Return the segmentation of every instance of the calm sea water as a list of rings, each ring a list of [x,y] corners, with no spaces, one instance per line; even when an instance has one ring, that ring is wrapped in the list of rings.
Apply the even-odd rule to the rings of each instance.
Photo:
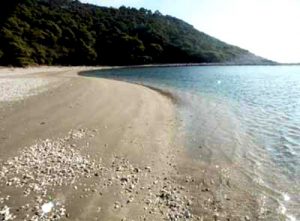
[[[239,171],[248,178],[261,201],[262,213],[265,207],[278,213],[278,220],[300,220],[300,66],[203,66],[197,67],[145,68],[108,70],[89,73],[92,75],[129,81],[155,87],[172,92],[179,100],[178,105],[178,112],[183,123],[183,127],[186,132],[186,145],[192,152],[191,156],[208,164],[229,165],[236,165]]]

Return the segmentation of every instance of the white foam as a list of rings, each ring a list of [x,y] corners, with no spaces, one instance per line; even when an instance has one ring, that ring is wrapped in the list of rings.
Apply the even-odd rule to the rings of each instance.
[[[287,219],[285,220],[290,221],[297,221],[296,217],[292,216],[294,215],[287,214],[287,210],[286,206],[285,206],[282,204],[281,203],[278,209],[279,213],[283,214]],[[285,201],[289,201],[290,199],[291,198],[287,195],[289,194],[284,193],[283,196]]]
[[[285,206],[281,204],[279,207],[279,212],[284,215],[285,215],[287,210]]]
[[[282,194],[284,201],[290,201],[290,197],[287,193],[284,193]]]
[[[291,215],[287,215],[286,217],[287,217],[289,221],[297,221],[296,217],[295,217]]]

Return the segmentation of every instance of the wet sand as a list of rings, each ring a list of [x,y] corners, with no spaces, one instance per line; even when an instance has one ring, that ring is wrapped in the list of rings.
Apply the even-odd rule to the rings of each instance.
[[[181,144],[181,140],[172,99],[147,87],[117,81],[79,76],[78,73],[89,68],[67,69],[35,71],[26,75],[12,74],[1,74],[2,78],[33,78],[44,79],[48,84],[38,85],[36,93],[10,102],[0,102],[0,166],[0,220],[256,220],[256,203],[252,196],[247,196],[247,190],[237,190],[221,168],[214,165],[204,165],[192,159]]]

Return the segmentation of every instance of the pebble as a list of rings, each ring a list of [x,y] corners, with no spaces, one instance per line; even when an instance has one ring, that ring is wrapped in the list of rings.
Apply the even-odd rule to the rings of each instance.
[[[80,152],[70,147],[66,142],[67,138],[63,139],[55,140],[48,139],[41,141],[36,144],[29,147],[23,148],[19,155],[5,162],[4,165],[0,171],[0,180],[2,180],[9,186],[21,187],[24,188],[23,194],[28,195],[32,192],[47,195],[47,188],[52,187],[72,184],[71,183],[76,179],[83,175],[90,176],[97,168],[96,164],[84,156],[82,156]],[[69,137],[82,137],[81,133],[73,131]],[[23,176],[20,174],[26,174]]]
[[[0,220],[2,221],[6,221],[15,219],[16,216],[15,216],[10,212],[10,208],[9,207],[5,205],[4,207],[0,209]]]
[[[250,221],[250,217],[246,215],[245,218],[246,221]]]

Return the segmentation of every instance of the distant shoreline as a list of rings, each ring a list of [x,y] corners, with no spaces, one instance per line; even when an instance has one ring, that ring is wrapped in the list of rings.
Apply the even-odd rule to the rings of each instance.
[[[296,66],[300,65],[300,63],[277,63],[269,64],[271,63],[265,64],[245,64],[225,63],[169,63],[165,64],[150,64],[128,65],[120,65],[112,66],[108,65],[94,66],[63,66],[55,65],[51,66],[43,65],[38,65],[22,67],[12,66],[0,66],[0,73],[6,71],[6,70],[10,72],[20,72],[24,73],[24,71],[28,70],[28,72],[32,73],[32,70],[36,69],[38,71],[49,71],[46,69],[50,68],[67,69],[87,69],[90,71],[96,70],[111,69],[133,68],[141,68],[162,67],[180,67],[201,66]],[[45,70],[42,69],[44,68]]]

